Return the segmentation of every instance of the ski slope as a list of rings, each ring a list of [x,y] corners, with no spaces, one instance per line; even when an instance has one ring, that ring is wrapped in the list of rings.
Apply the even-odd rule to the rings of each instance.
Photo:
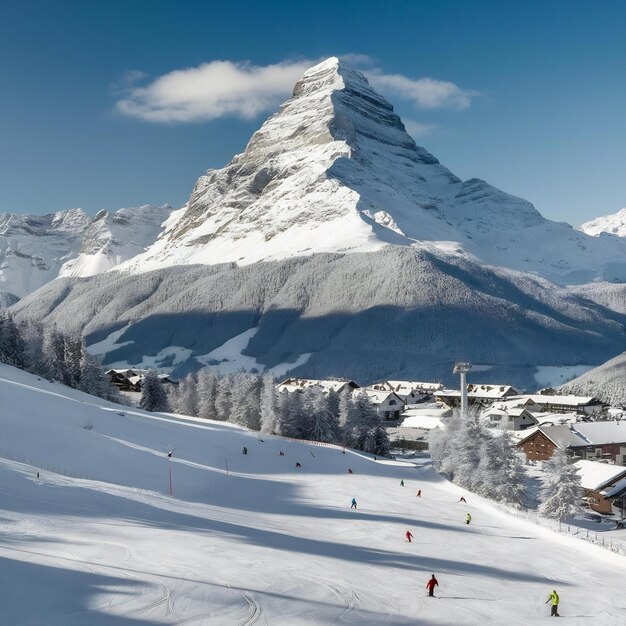
[[[378,462],[359,454],[246,432],[231,425],[128,410],[5,366],[0,368],[0,585],[4,592],[0,623],[14,626],[184,624],[253,625],[352,624],[356,625],[539,624],[549,620],[548,593],[555,586],[563,599],[559,612],[572,624],[626,624],[625,559],[575,539],[564,537],[498,511],[481,499],[468,495],[468,506],[457,504],[460,491],[423,466]],[[440,582],[435,598],[426,597],[425,583],[433,572]],[[172,479],[174,497],[170,497],[167,452],[173,448]],[[410,545],[403,536],[408,528],[416,538]],[[463,523],[467,510],[474,516],[470,527]],[[351,497],[358,499],[358,510],[350,510]]]

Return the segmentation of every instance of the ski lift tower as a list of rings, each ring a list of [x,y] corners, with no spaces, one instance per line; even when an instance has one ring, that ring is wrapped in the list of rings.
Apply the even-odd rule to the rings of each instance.
[[[460,377],[461,405],[461,418],[466,418],[467,416],[468,401],[466,375],[471,368],[471,363],[467,362],[457,362],[454,367],[453,373],[458,373]]]

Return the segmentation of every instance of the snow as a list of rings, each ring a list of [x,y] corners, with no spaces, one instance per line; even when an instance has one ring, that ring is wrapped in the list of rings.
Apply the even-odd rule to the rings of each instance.
[[[301,354],[293,363],[281,363],[269,368],[258,362],[256,358],[244,355],[243,352],[252,338],[258,332],[258,327],[253,327],[230,339],[220,346],[207,354],[194,357],[198,362],[220,374],[227,374],[242,370],[249,371],[271,371],[275,377],[282,377],[289,371],[307,362],[311,355],[310,353]]]
[[[579,230],[589,235],[598,237],[604,234],[614,235],[620,237],[626,236],[626,207],[614,214],[599,217],[582,224],[579,228]]]
[[[511,516],[478,497],[468,496],[468,505],[457,504],[461,490],[432,472],[428,465],[383,464],[332,446],[316,446],[252,433],[227,424],[155,414],[119,407],[0,365],[0,425],[3,435],[0,469],[0,583],[5,591],[2,623],[38,626],[50,623],[67,625],[196,624],[395,624],[537,624],[549,620],[545,599],[554,586],[562,596],[560,612],[574,624],[624,624],[624,558]],[[433,572],[440,582],[436,599],[426,598],[424,585]],[[172,469],[174,497],[169,496],[167,451],[173,448]],[[416,538],[410,545],[403,538],[408,528]],[[357,511],[348,508],[352,496],[360,503]],[[465,511],[472,512],[472,525],[464,525]],[[414,498],[419,487],[423,498]]]
[[[557,366],[547,366],[537,366],[537,371],[535,374],[535,379],[540,388],[551,387],[556,387],[565,383],[583,374],[593,368],[593,365]]]
[[[604,487],[609,483],[620,477],[626,475],[626,467],[608,464],[595,461],[579,460],[575,464],[579,469],[579,474],[583,488],[591,490],[598,490]]]

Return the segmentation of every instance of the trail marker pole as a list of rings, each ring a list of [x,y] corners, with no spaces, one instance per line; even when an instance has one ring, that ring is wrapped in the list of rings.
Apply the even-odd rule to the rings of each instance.
[[[174,450],[173,449],[168,452],[168,459],[169,481],[169,495],[171,496],[173,495],[172,480],[172,455]]]

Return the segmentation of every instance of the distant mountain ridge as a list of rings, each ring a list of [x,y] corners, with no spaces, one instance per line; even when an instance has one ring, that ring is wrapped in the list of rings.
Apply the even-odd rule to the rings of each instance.
[[[171,215],[172,208],[168,206],[158,207],[147,205],[139,207],[119,210],[115,212],[102,211],[92,218],[81,209],[73,209],[40,216],[4,213],[0,215],[0,302],[10,303],[34,291],[59,276],[88,276],[108,270],[136,255],[154,242],[162,230],[161,224]]]
[[[579,228],[579,230],[591,236],[598,236],[604,233],[621,237],[626,237],[626,207],[614,214],[598,217],[583,224]]]

